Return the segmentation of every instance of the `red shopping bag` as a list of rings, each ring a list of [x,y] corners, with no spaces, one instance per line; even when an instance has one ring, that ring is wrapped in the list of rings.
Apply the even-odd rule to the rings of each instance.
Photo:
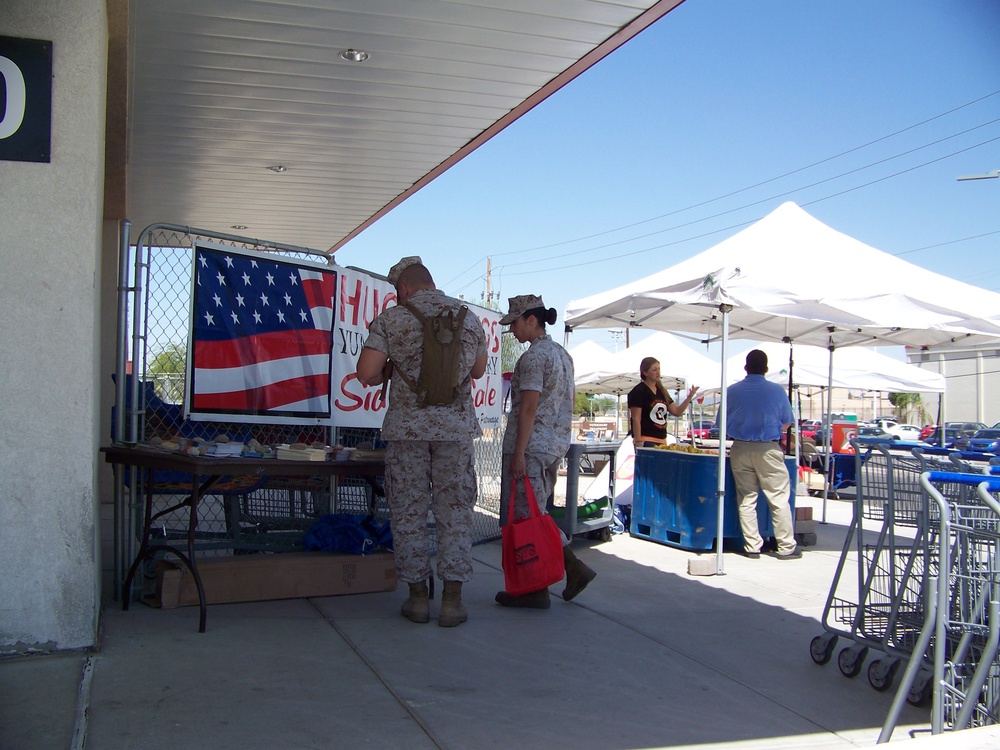
[[[507,524],[502,527],[502,567],[504,572],[506,593],[517,596],[541,590],[561,580],[565,573],[561,534],[553,520],[548,514],[541,514],[530,482],[525,476],[524,481],[529,510],[529,518],[515,519],[514,504],[516,481],[512,483]]]

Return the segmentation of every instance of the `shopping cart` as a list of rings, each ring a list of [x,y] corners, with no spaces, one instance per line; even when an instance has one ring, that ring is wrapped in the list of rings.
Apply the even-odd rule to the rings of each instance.
[[[872,648],[880,655],[868,665],[868,681],[878,691],[890,690],[900,665],[909,659],[926,620],[926,578],[936,573],[936,528],[931,522],[927,499],[919,483],[921,474],[929,469],[972,470],[972,464],[954,462],[949,456],[929,456],[914,452],[907,454],[891,450],[888,445],[851,441],[855,450],[857,489],[853,519],[843,547],[825,607],[822,624],[826,632],[811,640],[810,655],[818,665],[829,662],[841,637],[851,642],[838,653],[837,663],[843,675],[852,678],[860,673]],[[915,677],[908,700],[918,706],[930,697],[931,672],[928,668]]]
[[[1000,477],[964,473],[931,471],[922,475],[920,483],[936,511],[939,569],[928,582],[927,616],[879,739],[880,744],[890,739],[905,698],[913,689],[919,674],[933,664],[933,702],[931,714],[932,733],[940,734],[946,727],[953,730],[1000,723],[1000,662],[997,657],[1000,640],[1000,504],[996,496],[1000,491]]]

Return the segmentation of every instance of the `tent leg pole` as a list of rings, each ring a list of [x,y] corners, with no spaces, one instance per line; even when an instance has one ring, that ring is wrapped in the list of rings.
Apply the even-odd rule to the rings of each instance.
[[[825,478],[824,485],[821,522],[825,524],[827,520],[828,495],[831,478],[830,474],[832,441],[832,399],[833,377],[833,361],[834,345],[831,341],[828,347],[829,355],[828,386],[826,396],[826,416],[824,430],[824,437],[825,449],[824,453],[825,467]]]
[[[724,545],[724,511],[726,483],[726,452],[725,448],[727,435],[727,356],[729,329],[729,312],[733,308],[729,305],[724,304],[719,306],[722,313],[721,383],[721,393],[718,422],[719,428],[719,455],[717,477],[717,575],[724,575],[723,549]]]

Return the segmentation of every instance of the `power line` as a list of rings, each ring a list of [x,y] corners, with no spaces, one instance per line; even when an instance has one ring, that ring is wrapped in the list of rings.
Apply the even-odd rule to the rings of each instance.
[[[917,128],[989,98],[1000,94],[998,90],[954,108],[866,143],[785,173],[704,201],[657,216],[585,236],[526,249],[493,254],[493,256],[512,255],[537,251],[594,238],[665,218],[713,203],[768,184],[845,156]],[[930,143],[872,163],[866,166],[873,166],[916,151],[986,126],[996,123],[999,119],[995,119]],[[845,173],[841,176],[866,168],[861,167]]]
[[[895,253],[891,253],[896,257],[920,251],[936,248],[993,235],[1000,234],[1000,229],[980,234],[948,241],[944,242],[912,249]]]
[[[581,254],[640,240],[714,219],[748,208],[789,196],[800,191],[820,185],[883,163],[926,147],[926,145],[894,157],[890,157],[879,162],[852,170],[845,173],[802,186],[718,213],[641,236],[545,258],[505,264],[504,268],[555,260],[566,257],[577,257]],[[1000,135],[990,139],[882,177],[801,204],[803,207],[813,205],[916,170],[990,143],[1000,140]],[[681,243],[752,223],[762,217],[756,219],[697,236],[616,256],[616,259],[639,254]],[[592,261],[576,261],[572,267],[602,262],[609,259],[605,257]],[[542,272],[550,270],[561,270],[572,266],[561,266],[535,272]]]
[[[654,217],[589,235],[526,249],[495,253],[490,253],[493,257],[522,254],[578,242],[603,236],[628,229],[701,207],[765,185],[845,156],[922,126],[1000,94],[1000,89],[921,121],[842,152],[788,172],[710,199]],[[870,164],[775,196],[748,204],[736,209],[722,212],[644,235],[561,255],[551,256],[545,260],[552,260],[594,250],[603,249],[643,239],[721,216],[803,190],[877,165],[986,126],[999,121],[993,120],[961,132]],[[486,255],[449,281],[448,285],[452,284],[475,267],[485,261]],[[840,193],[813,201],[803,205],[808,205],[882,181],[877,180]],[[714,234],[723,229],[687,239],[695,239]],[[506,265],[520,265],[540,261],[534,260]],[[901,174],[931,163],[934,161],[897,173]],[[648,249],[657,249],[678,243],[674,242]],[[480,278],[478,277],[461,288],[463,289]],[[987,141],[969,148],[974,148],[991,141]],[[963,152],[959,151],[949,155],[952,156]],[[590,264],[601,261],[590,261],[585,264]],[[743,226],[743,223],[728,228]],[[631,255],[646,251],[637,251]],[[551,270],[561,270],[564,267]]]

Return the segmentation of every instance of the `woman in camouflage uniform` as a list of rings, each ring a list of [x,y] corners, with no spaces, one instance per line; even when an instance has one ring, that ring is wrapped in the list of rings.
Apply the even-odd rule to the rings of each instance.
[[[511,409],[504,434],[501,482],[501,525],[506,525],[511,486],[515,486],[515,512],[517,519],[529,516],[522,478],[528,478],[541,507],[554,489],[559,465],[570,445],[572,414],[575,393],[573,361],[569,354],[546,333],[545,325],[556,323],[556,309],[545,307],[540,295],[523,295],[509,298],[509,312],[500,321],[502,325],[510,325],[510,331],[520,343],[530,343],[530,348],[518,359],[511,381]],[[562,534],[567,583],[562,596],[567,601],[579,594],[597,574],[576,557],[570,548],[570,540]],[[496,595],[496,601],[504,606],[546,609],[551,605],[548,588],[518,596],[502,591]]]

